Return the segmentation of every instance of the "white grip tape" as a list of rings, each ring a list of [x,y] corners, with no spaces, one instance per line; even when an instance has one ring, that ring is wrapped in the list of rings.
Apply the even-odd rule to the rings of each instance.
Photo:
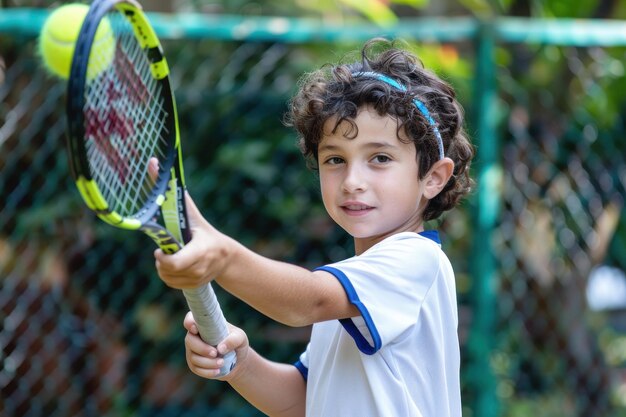
[[[217,346],[229,334],[227,324],[215,294],[209,283],[201,288],[183,290],[184,294],[197,326],[201,337],[205,342],[213,346]],[[236,356],[233,350],[223,357],[224,363],[218,376],[224,376],[228,374],[236,364]]]

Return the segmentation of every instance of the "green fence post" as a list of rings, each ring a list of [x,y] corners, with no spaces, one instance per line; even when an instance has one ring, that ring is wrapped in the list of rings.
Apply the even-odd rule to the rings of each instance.
[[[500,200],[501,169],[498,156],[498,138],[496,133],[497,115],[497,97],[495,51],[495,32],[493,22],[482,22],[476,38],[477,46],[474,103],[474,118],[477,149],[476,165],[474,174],[477,182],[477,192],[475,197],[474,232],[470,272],[472,277],[471,302],[473,312],[471,332],[468,344],[469,361],[467,370],[469,386],[473,394],[472,401],[473,417],[495,417],[499,415],[499,405],[496,391],[497,383],[491,364],[491,359],[496,337],[495,324],[497,316],[496,292],[497,268],[493,236],[499,214]]]

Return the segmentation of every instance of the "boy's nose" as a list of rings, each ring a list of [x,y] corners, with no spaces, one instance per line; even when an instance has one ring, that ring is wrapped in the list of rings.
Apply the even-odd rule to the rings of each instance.
[[[348,167],[343,183],[343,187],[344,191],[351,193],[352,192],[362,192],[367,188],[367,184],[364,173],[363,173],[361,168],[353,165]]]

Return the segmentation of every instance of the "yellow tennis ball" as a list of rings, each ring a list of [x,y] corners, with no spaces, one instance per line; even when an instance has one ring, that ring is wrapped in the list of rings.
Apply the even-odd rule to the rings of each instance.
[[[76,42],[84,19],[89,9],[89,5],[74,3],[70,3],[55,9],[48,17],[44,23],[39,38],[39,52],[44,65],[51,73],[61,78],[68,79]],[[109,67],[113,59],[115,51],[115,40],[110,23],[106,17],[100,22],[96,32],[89,57],[89,61],[87,73],[87,78],[92,79]]]

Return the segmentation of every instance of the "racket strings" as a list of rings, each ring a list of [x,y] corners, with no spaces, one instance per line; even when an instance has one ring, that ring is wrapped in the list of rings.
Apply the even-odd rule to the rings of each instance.
[[[112,64],[103,72],[87,82],[85,96],[85,135],[87,155],[92,173],[110,209],[124,216],[132,216],[138,214],[152,194],[154,183],[148,174],[148,161],[152,156],[161,160],[165,158],[169,133],[165,121],[170,116],[164,108],[160,85],[152,76],[149,60],[133,34],[132,28],[123,16],[115,12],[108,15],[116,40],[115,54]]]

